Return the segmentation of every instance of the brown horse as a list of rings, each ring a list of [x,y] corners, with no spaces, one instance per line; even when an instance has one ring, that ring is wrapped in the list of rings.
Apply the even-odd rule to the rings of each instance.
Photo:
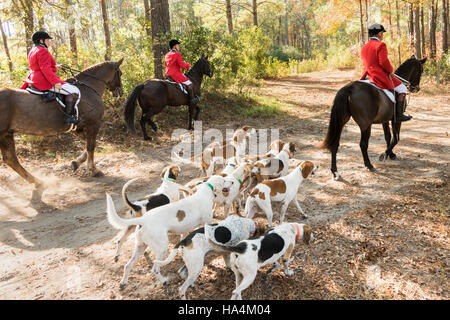
[[[142,110],[140,122],[144,140],[150,140],[146,130],[146,123],[148,123],[156,133],[157,127],[151,118],[162,111],[166,105],[173,106],[177,106],[188,105],[189,109],[188,129],[193,130],[193,124],[192,117],[197,121],[200,110],[197,104],[189,104],[189,100],[188,95],[182,92],[177,85],[171,84],[163,80],[157,79],[151,79],[137,86],[130,95],[126,104],[124,113],[128,131],[135,132],[134,121],[134,117],[137,99]],[[203,79],[203,75],[213,76],[208,58],[203,55],[185,75],[193,82],[195,96],[196,95],[200,97],[201,93],[200,90]],[[197,111],[193,117],[194,108]]]
[[[385,93],[371,85],[363,82],[355,81],[345,86],[338,91],[333,102],[328,130],[326,137],[319,147],[328,149],[332,153],[331,170],[336,181],[340,177],[337,171],[336,156],[338,150],[340,137],[344,126],[349,120],[351,116],[360,128],[361,135],[360,146],[363,155],[365,167],[371,171],[376,171],[371,163],[367,152],[371,129],[372,124],[382,124],[387,145],[386,151],[380,155],[380,160],[383,161],[388,157],[392,159],[397,157],[392,151],[399,140],[401,122],[392,122],[393,141],[390,131],[389,121],[392,121],[394,114],[394,103],[387,97]],[[410,92],[418,92],[421,76],[426,58],[419,60],[413,56],[402,64],[399,67],[394,73],[404,79]]]
[[[26,171],[19,162],[16,155],[14,137],[15,133],[44,136],[52,135],[68,131],[70,125],[64,123],[64,115],[60,106],[56,101],[44,102],[42,98],[25,90],[6,88],[1,88],[0,93],[0,147],[4,162],[28,182],[35,185],[32,201],[41,201],[42,193],[45,188],[44,183]],[[116,62],[103,62],[86,69],[67,81],[77,86],[81,93],[81,99],[78,105],[79,115],[83,121],[73,133],[86,142],[86,150],[71,164],[74,171],[87,159],[88,168],[92,176],[98,176],[103,174],[94,165],[94,151],[96,144],[96,136],[101,126],[104,109],[102,98],[105,88],[113,92],[113,96],[121,96],[123,92],[122,87],[120,66],[123,60]]]

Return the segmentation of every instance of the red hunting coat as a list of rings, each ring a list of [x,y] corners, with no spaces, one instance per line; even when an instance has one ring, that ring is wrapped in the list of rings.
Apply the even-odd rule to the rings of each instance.
[[[28,61],[30,73],[21,89],[25,89],[27,86],[27,84],[31,84],[38,89],[42,91],[51,89],[55,84],[59,83],[64,84],[64,83],[56,74],[56,64],[54,59],[48,50],[48,49],[42,46],[33,46],[28,55]]]
[[[181,54],[175,50],[170,50],[165,56],[165,67],[166,65],[165,75],[167,75],[171,77],[175,82],[180,83],[189,80],[181,71],[181,69],[186,69],[191,67],[190,63],[185,63],[182,58]]]
[[[378,40],[372,39],[362,47],[361,53],[364,69],[361,80],[364,80],[367,76],[370,81],[383,89],[391,89],[391,90],[401,84],[401,81],[396,78],[397,77],[392,76],[392,83],[388,76],[394,72],[393,68],[388,58],[388,54],[386,44]]]

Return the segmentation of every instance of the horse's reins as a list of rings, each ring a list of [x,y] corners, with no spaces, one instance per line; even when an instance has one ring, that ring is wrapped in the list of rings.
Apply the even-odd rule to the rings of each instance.
[[[69,65],[62,64],[61,66],[63,71],[67,73],[68,70],[72,75],[74,80],[75,80],[75,84],[78,83],[83,85],[91,89],[98,95],[101,97],[102,96],[96,89],[82,81],[76,78],[76,76],[73,72],[77,72],[81,75],[82,71],[74,69],[68,66]],[[91,77],[102,82],[106,85],[108,84],[103,80],[91,74],[87,73],[83,73],[83,75],[86,75]]]

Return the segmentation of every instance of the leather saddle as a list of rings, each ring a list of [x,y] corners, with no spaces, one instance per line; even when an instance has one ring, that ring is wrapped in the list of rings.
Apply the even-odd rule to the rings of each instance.
[[[50,102],[56,100],[61,103],[65,104],[65,95],[48,90],[41,91],[34,86],[30,84],[28,84],[26,90],[31,93],[33,94],[40,95],[42,99],[46,102]]]
[[[186,85],[182,83],[178,83],[171,77],[167,75],[165,77],[165,81],[170,84],[174,85],[183,92],[183,93],[188,94],[187,86]]]

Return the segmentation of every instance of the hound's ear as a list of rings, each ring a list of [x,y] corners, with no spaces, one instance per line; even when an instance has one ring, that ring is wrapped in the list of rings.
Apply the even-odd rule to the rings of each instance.
[[[423,58],[425,59],[419,60],[421,64],[424,64],[426,62],[427,58],[428,57]]]
[[[116,62],[119,67],[122,63],[124,59],[125,58],[121,58],[120,60]]]
[[[161,178],[165,178],[165,176],[167,172],[169,169],[168,167],[165,167],[162,171],[160,175]]]

